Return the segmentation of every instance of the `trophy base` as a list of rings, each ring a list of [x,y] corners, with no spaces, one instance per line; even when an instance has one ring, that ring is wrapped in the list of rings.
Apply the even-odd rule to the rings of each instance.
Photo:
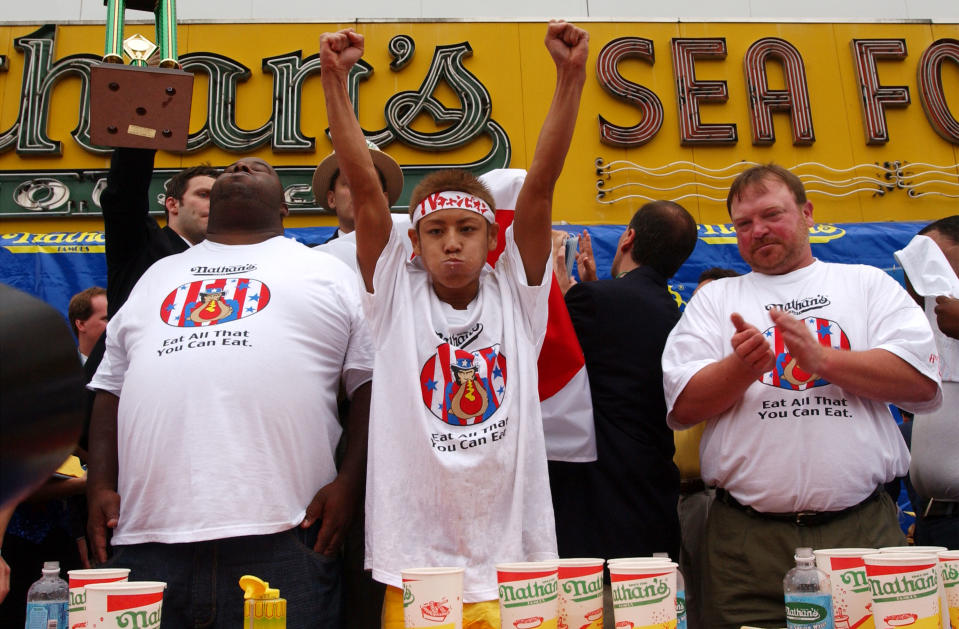
[[[193,89],[193,74],[181,70],[147,67],[134,67],[115,64],[103,64],[91,67],[91,141],[99,146],[161,149],[173,151],[184,151],[187,145]]]

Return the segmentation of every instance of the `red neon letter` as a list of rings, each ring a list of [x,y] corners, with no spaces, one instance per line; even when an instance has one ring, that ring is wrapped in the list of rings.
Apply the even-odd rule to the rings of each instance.
[[[959,39],[940,39],[931,44],[921,56],[918,68],[918,84],[920,91],[920,99],[928,119],[938,134],[949,142],[959,145],[959,122],[949,109],[942,83],[942,65],[945,60],[950,60],[959,65]]]
[[[735,144],[738,138],[735,124],[705,124],[701,122],[699,107],[700,102],[713,103],[724,103],[729,99],[726,81],[697,81],[695,77],[694,59],[725,59],[726,53],[725,38],[672,38],[672,54],[674,73],[677,89],[681,139],[682,145],[713,144]]]
[[[791,44],[783,39],[771,37],[759,40],[750,46],[744,57],[744,67],[750,104],[750,113],[753,145],[767,145],[775,142],[775,132],[772,116],[772,111],[785,111],[791,114],[793,145],[810,145],[815,141],[810,106],[809,96],[803,60],[798,50]],[[778,60],[783,66],[786,90],[769,90],[766,68],[770,58]]]
[[[851,42],[860,84],[860,99],[863,111],[867,144],[883,144],[889,141],[889,136],[884,111],[888,107],[904,107],[911,103],[908,86],[884,86],[880,85],[875,59],[886,59],[903,60],[907,55],[905,39],[871,39],[865,40],[855,39]]]
[[[663,106],[656,94],[647,88],[627,80],[618,72],[618,64],[621,60],[629,58],[639,58],[654,64],[654,49],[652,40],[635,37],[621,37],[613,40],[603,47],[598,56],[596,69],[601,86],[612,95],[618,99],[637,106],[642,114],[642,121],[630,127],[623,127],[610,123],[600,114],[599,119],[600,139],[602,143],[625,148],[640,146],[652,139],[661,128],[663,120]]]

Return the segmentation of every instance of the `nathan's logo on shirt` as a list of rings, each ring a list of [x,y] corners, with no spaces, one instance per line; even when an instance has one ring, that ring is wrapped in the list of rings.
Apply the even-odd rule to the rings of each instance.
[[[464,348],[477,339],[483,330],[483,323],[477,322],[472,328],[458,334],[452,334],[448,336],[440,332],[436,332],[437,336],[442,340],[456,347]]]
[[[775,368],[762,376],[759,381],[771,386],[794,391],[801,391],[827,385],[828,381],[815,374],[807,372],[801,368],[786,346],[777,327],[773,326],[764,331],[764,335],[771,345],[776,356]],[[821,345],[841,350],[850,350],[849,339],[837,323],[823,318],[809,317],[802,320],[808,329]]]
[[[498,352],[499,344],[472,352],[460,349],[445,343],[438,346],[436,353],[426,361],[420,375],[420,381],[423,402],[437,418],[449,424],[458,426],[479,424],[487,420],[498,409],[505,394],[507,381],[506,358]]]
[[[225,323],[253,315],[266,307],[270,299],[270,292],[267,286],[256,280],[244,278],[217,278],[219,279],[202,280],[184,284],[175,289],[163,300],[160,311],[160,317],[166,324],[177,327],[199,327]]]
[[[785,303],[774,303],[764,305],[767,311],[777,308],[793,315],[798,316],[809,311],[829,306],[831,303],[828,297],[823,295],[817,295],[814,297],[810,297],[795,299]]]
[[[242,273],[248,273],[257,269],[256,264],[245,264],[241,265],[224,265],[211,267],[202,265],[190,268],[192,275],[230,275]]]

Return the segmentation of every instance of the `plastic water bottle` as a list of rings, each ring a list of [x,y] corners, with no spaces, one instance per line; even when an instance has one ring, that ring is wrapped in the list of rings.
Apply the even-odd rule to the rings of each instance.
[[[828,575],[816,567],[812,548],[796,548],[795,560],[797,565],[787,573],[783,581],[787,627],[791,629],[833,629],[834,623],[830,580]]]
[[[44,562],[42,572],[43,576],[29,588],[27,596],[26,618],[25,629],[68,629],[68,612],[69,590],[68,583],[59,577],[60,569],[59,562]]]
[[[686,595],[684,578],[680,570],[677,567],[676,572],[677,585],[676,588],[676,593],[677,629],[687,629],[687,618]],[[653,557],[660,557],[669,559],[668,553],[662,552],[653,553]]]

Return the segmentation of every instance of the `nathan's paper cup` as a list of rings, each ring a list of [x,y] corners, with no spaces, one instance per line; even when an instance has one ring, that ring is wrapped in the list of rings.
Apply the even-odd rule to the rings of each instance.
[[[932,555],[895,552],[864,555],[864,563],[873,603],[872,610],[876,629],[895,629],[906,626],[910,629],[940,629],[940,605],[938,593],[938,559]]]
[[[939,553],[948,550],[945,546],[896,546],[880,548],[879,552],[884,553],[908,553],[929,555],[938,558]],[[947,622],[949,615],[947,598],[942,579],[940,577],[938,590],[940,603],[940,620],[942,629],[949,629],[949,625]]]
[[[402,570],[403,590],[404,621],[406,629],[417,629],[427,627],[439,629],[462,629],[463,599],[462,601],[464,567],[425,567]]]
[[[937,554],[940,552],[948,550],[946,547],[940,546],[910,546],[899,546],[883,547],[878,550],[879,553],[893,553],[902,552],[914,554],[918,553],[921,554]]]
[[[160,626],[162,610],[162,596],[167,583],[153,581],[121,582],[86,585],[87,629],[156,629]]]
[[[69,629],[79,629],[87,627],[85,609],[86,611],[86,596],[85,587],[88,585],[102,583],[123,582],[127,581],[130,572],[129,568],[114,568],[110,569],[81,569],[68,571],[69,587],[69,604],[68,608],[69,616]]]
[[[834,617],[836,629],[874,629],[871,609],[872,599],[865,571],[863,556],[876,553],[876,549],[858,548],[834,548],[814,551],[818,568],[830,576]]]
[[[558,586],[557,576],[558,562],[545,562],[506,563],[496,565],[499,588],[499,599],[502,629],[557,629],[558,598],[557,594]]]
[[[676,572],[677,564],[663,559],[658,559],[654,561],[618,560],[609,561],[615,624],[616,628],[641,629],[674,629],[677,625],[676,594]]]
[[[952,629],[959,629],[959,549],[939,552],[940,582],[944,589],[946,597],[948,610],[948,616]]]
[[[573,629],[603,629],[603,572],[604,560],[597,558],[575,558],[573,559],[560,559],[558,571],[558,627]]]

